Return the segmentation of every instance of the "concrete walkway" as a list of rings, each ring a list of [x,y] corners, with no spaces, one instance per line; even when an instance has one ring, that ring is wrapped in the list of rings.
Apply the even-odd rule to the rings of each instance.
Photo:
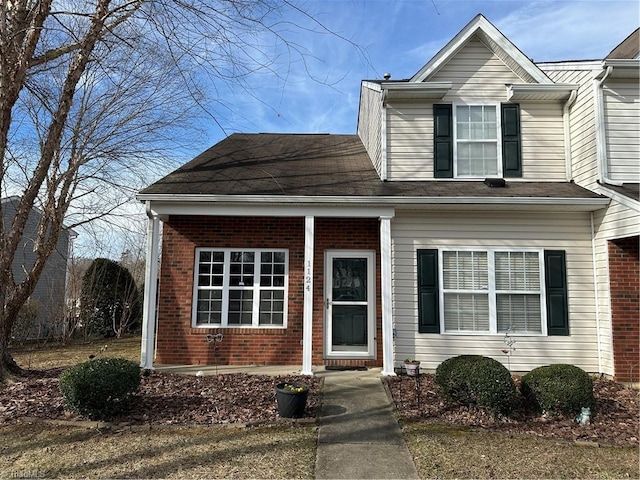
[[[317,372],[318,376],[324,376],[323,398],[319,421],[319,440],[317,454],[315,479],[415,479],[419,478],[411,456],[404,440],[383,385],[379,370],[373,369],[366,371],[349,371],[343,372],[329,371]]]

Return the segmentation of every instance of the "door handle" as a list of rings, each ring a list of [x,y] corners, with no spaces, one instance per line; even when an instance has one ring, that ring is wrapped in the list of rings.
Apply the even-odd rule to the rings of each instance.
[[[330,307],[332,302],[331,301],[329,298],[326,298],[325,303],[327,311]]]

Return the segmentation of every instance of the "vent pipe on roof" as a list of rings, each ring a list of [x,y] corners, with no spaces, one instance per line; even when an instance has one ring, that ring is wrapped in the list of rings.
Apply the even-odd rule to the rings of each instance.
[[[387,81],[391,78],[391,74],[387,72],[383,76],[384,80],[388,80]]]

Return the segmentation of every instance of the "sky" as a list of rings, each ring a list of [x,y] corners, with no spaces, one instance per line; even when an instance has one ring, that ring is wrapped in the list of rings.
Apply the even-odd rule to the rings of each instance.
[[[557,1],[553,0],[519,1],[496,0],[486,1],[446,0],[318,0],[295,3],[323,26],[296,12],[285,13],[283,19],[307,28],[315,29],[318,33],[292,30],[287,32],[289,40],[306,49],[311,57],[305,66],[297,58],[290,64],[285,61],[279,64],[280,75],[258,73],[249,82],[252,90],[249,94],[241,89],[221,91],[232,109],[219,119],[222,129],[212,123],[200,142],[193,143],[185,156],[194,156],[233,132],[256,133],[356,133],[360,81],[364,79],[381,79],[386,71],[395,79],[409,78],[480,12],[523,52],[535,61],[585,60],[602,59],[640,24],[640,2],[636,0],[609,1],[595,0]],[[322,26],[335,33],[322,32]]]

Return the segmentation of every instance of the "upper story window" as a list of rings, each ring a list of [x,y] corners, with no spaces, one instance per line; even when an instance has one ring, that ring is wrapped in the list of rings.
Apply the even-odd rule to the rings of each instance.
[[[288,252],[283,250],[213,249],[199,248],[196,252],[193,321],[194,326],[219,327],[282,327],[286,326],[286,313],[288,270]]]
[[[505,103],[505,104],[434,104],[434,178],[472,178],[483,179],[489,177],[522,177],[520,125],[520,109],[518,104]]]
[[[457,105],[455,109],[455,118],[454,175],[458,177],[480,177],[497,176],[501,174],[500,156],[498,146],[498,140],[499,124],[495,105]]]

